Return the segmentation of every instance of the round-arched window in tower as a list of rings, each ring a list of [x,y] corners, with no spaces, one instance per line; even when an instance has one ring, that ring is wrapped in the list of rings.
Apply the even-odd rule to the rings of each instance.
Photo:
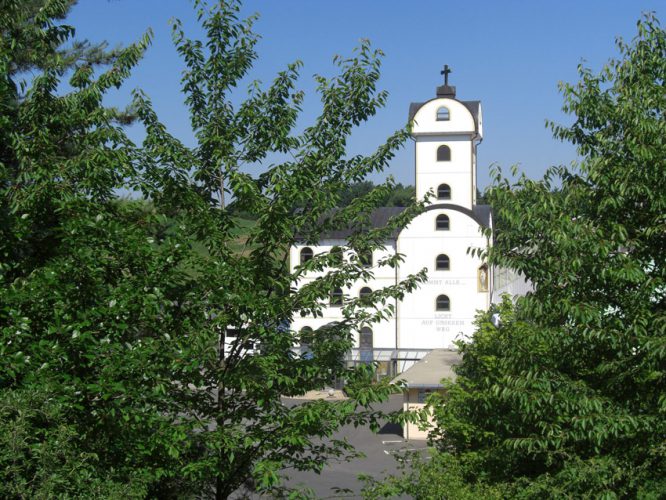
[[[437,121],[449,121],[450,119],[450,112],[448,108],[444,106],[442,106],[437,109],[436,118]]]
[[[436,230],[441,231],[445,231],[450,229],[450,221],[448,216],[444,214],[441,214],[436,217]]]
[[[450,270],[450,260],[448,256],[444,254],[441,254],[436,257],[436,270]]]
[[[451,151],[448,145],[442,145],[438,147],[437,152],[437,161],[439,162],[450,161],[451,159]]]
[[[446,295],[439,295],[436,300],[436,311],[450,311],[450,300],[448,296]]]
[[[437,189],[437,199],[440,200],[450,200],[451,198],[451,189],[449,185],[447,184],[440,184]]]

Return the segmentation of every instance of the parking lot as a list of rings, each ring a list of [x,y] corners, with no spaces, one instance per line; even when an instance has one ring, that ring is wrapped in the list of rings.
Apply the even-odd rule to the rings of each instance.
[[[399,451],[412,450],[423,450],[427,447],[424,441],[404,442],[400,426],[388,423],[376,434],[366,427],[355,428],[351,426],[344,427],[334,438],[340,439],[345,438],[355,446],[357,450],[364,453],[365,457],[346,462],[333,461],[326,465],[320,474],[289,471],[290,480],[286,483],[291,486],[300,485],[312,488],[318,498],[360,498],[360,491],[363,485],[357,478],[361,474],[367,474],[379,478],[386,474],[396,473],[399,465],[395,459],[395,453]],[[398,410],[402,407],[403,395],[392,395],[387,403],[374,405],[375,409],[388,412]],[[354,493],[342,495],[334,493],[335,487],[351,489]]]

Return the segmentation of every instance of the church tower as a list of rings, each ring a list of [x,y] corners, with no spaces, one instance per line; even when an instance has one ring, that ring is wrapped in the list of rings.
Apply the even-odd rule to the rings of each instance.
[[[474,332],[473,322],[477,311],[487,309],[489,304],[490,278],[487,266],[478,254],[469,253],[470,249],[485,249],[489,243],[482,230],[492,226],[490,207],[476,204],[476,149],[482,138],[482,121],[480,101],[463,101],[456,99],[456,89],[447,82],[450,70],[446,65],[443,71],[444,85],[437,87],[435,97],[429,101],[411,104],[409,115],[415,147],[415,181],[417,199],[423,199],[429,192],[433,193],[425,212],[417,217],[399,233],[396,243],[396,251],[405,257],[398,270],[398,278],[402,279],[424,268],[428,270],[428,280],[415,293],[407,295],[398,304],[396,344],[398,349],[419,348],[451,348],[457,338],[469,336]]]
[[[447,64],[442,72],[445,78],[444,84],[436,89],[436,97],[424,103],[412,103],[410,107],[410,121],[412,125],[412,135],[415,141],[415,179],[417,199],[422,199],[430,190],[435,194],[430,203],[445,203],[457,205],[471,210],[476,203],[476,148],[482,139],[482,119],[480,101],[460,101],[456,99],[456,88],[448,84],[448,76],[451,71]]]

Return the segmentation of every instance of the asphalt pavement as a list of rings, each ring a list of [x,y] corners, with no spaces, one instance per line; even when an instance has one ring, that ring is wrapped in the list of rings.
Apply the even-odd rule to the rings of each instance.
[[[395,458],[395,452],[410,450],[425,450],[426,442],[417,440],[405,442],[402,436],[402,431],[399,425],[388,423],[376,434],[366,427],[345,426],[335,435],[336,439],[346,438],[359,451],[365,454],[365,458],[358,458],[348,462],[331,461],[324,468],[320,474],[310,472],[288,471],[289,479],[286,484],[290,486],[306,486],[313,489],[318,498],[361,498],[360,493],[363,483],[357,479],[360,474],[370,475],[377,478],[396,473],[398,469],[398,463]],[[387,403],[374,405],[375,409],[387,412],[398,410],[402,407],[403,395],[392,395]],[[334,488],[348,488],[354,493],[346,494],[336,494]]]

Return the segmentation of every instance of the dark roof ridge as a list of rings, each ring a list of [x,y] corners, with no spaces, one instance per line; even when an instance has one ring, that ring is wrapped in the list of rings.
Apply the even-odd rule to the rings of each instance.
[[[369,228],[378,228],[385,227],[391,217],[399,214],[404,211],[407,207],[377,207],[370,212]],[[323,232],[320,236],[320,239],[346,239],[359,229],[350,227],[341,229]],[[402,229],[398,228],[389,236],[393,239],[397,238],[398,235]]]

